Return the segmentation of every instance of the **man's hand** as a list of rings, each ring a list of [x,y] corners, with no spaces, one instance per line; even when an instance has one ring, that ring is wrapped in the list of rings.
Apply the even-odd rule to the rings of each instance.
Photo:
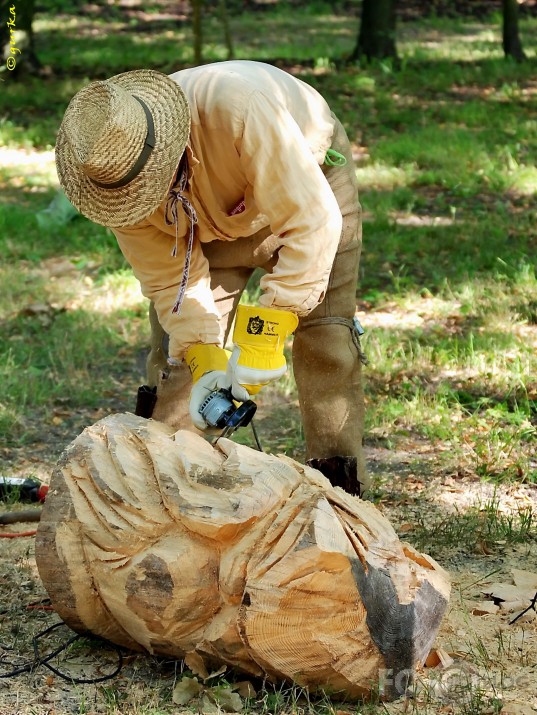
[[[298,326],[298,317],[290,311],[239,305],[236,316],[233,337],[234,348],[227,366],[227,384],[230,384],[233,397],[240,402],[244,402],[257,393],[263,386],[283,376],[287,369],[286,360],[283,352],[285,340]]]
[[[229,352],[213,344],[195,344],[186,350],[185,359],[190,369],[194,384],[191,394],[189,410],[192,421],[198,429],[205,430],[208,426],[199,411],[200,406],[208,395],[214,390],[224,387],[229,387],[229,381],[226,376],[226,370],[229,356]]]

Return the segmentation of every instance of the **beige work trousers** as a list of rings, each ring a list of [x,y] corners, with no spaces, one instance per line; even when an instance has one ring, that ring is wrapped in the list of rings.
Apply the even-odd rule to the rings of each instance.
[[[324,299],[310,314],[300,319],[293,341],[292,358],[306,445],[306,459],[340,456],[354,456],[358,458],[358,477],[364,487],[368,484],[364,463],[362,444],[364,421],[364,400],[362,384],[362,356],[358,337],[352,327],[352,319],[356,310],[356,295],[361,245],[361,215],[354,164],[349,143],[344,129],[338,121],[331,147],[347,157],[346,166],[323,166],[323,171],[337,199],[343,218],[342,234]],[[254,235],[231,242],[213,241],[202,246],[209,263],[213,293],[221,318],[221,338],[226,342],[237,306],[249,279],[256,267],[270,271],[277,261],[278,241],[267,228]],[[156,405],[153,417],[179,428],[192,428],[187,410],[192,380],[185,365],[162,371],[166,357],[163,348],[163,333],[152,305],[150,315],[152,330],[151,351],[148,361],[148,384],[158,384]]]

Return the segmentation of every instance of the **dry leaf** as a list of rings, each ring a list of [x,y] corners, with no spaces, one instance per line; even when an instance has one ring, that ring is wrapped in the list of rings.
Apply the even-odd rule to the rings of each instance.
[[[231,686],[241,697],[247,699],[254,698],[257,694],[255,689],[250,681],[242,681]]]
[[[472,614],[477,616],[492,615],[497,614],[499,610],[499,606],[495,604],[490,601],[480,601],[472,610]]]
[[[531,705],[525,703],[513,702],[514,703],[509,703],[503,706],[500,712],[500,715],[535,715],[535,712]]]
[[[404,523],[406,524],[403,524],[398,527],[398,531],[402,533],[406,533],[411,531],[415,528],[413,524],[409,523]]]
[[[485,586],[482,590],[482,592],[494,599],[497,599],[501,601],[530,601],[535,593],[534,589],[521,588],[515,585],[500,583],[496,583]]]
[[[195,651],[191,651],[185,656],[184,661],[187,666],[194,674],[199,676],[204,680],[209,677],[209,673],[205,665],[203,658]]]
[[[226,712],[241,712],[243,708],[242,700],[239,694],[228,688],[215,688],[211,690],[211,694],[215,699],[219,707]]]
[[[200,707],[200,712],[204,715],[214,715],[219,713],[220,709],[218,705],[210,698],[208,693],[204,693],[201,700]]]
[[[500,604],[501,610],[508,613],[516,611],[521,611],[525,609],[528,605],[527,601],[505,601]]]
[[[203,688],[203,686],[195,679],[184,676],[174,687],[172,695],[172,699],[174,703],[181,706],[187,704],[195,697],[199,695]]]
[[[537,573],[532,572],[524,570],[512,569],[513,579],[516,586],[525,590],[527,589],[537,591]]]

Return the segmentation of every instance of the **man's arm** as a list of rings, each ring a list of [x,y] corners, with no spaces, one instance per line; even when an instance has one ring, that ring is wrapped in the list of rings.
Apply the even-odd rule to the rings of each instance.
[[[264,276],[261,281],[263,292],[260,301],[263,306],[289,309],[300,315],[308,314],[323,298],[340,238],[342,223],[341,213],[335,197],[302,132],[287,109],[283,106],[259,92],[254,92],[249,99],[240,154],[243,167],[249,183],[253,186],[255,201],[261,212],[268,217],[273,234],[280,237],[281,243],[278,260],[273,272]]]
[[[171,312],[175,302],[185,263],[185,244],[183,239],[179,240],[176,257],[171,256],[176,239],[145,221],[134,227],[112,229],[122,252],[140,283],[142,292],[146,297],[154,301],[160,324],[170,337],[169,356],[176,359],[182,359],[187,348],[194,344],[200,343],[220,345],[219,317],[210,286],[209,267],[198,240],[194,240],[187,288],[179,315]]]

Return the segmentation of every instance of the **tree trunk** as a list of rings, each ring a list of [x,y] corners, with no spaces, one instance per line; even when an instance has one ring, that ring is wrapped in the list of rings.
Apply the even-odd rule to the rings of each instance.
[[[526,60],[526,56],[523,50],[519,35],[519,30],[518,21],[519,13],[518,0],[502,0],[503,22],[503,49],[506,57],[512,57],[519,62]]]
[[[224,39],[227,50],[227,59],[230,60],[234,59],[235,54],[234,51],[234,47],[229,21],[229,17],[227,9],[227,4],[226,0],[219,0],[220,15],[223,28],[224,35]]]
[[[362,7],[362,13],[357,43],[348,61],[358,61],[365,57],[368,62],[374,59],[383,59],[390,58],[398,62],[396,46],[396,0],[363,0]]]
[[[380,687],[386,700],[401,695],[430,650],[449,599],[449,576],[434,560],[399,541],[389,521],[372,505],[333,487],[321,473],[284,456],[268,455],[220,438],[215,447],[195,433],[174,430],[161,423],[126,413],[105,418],[87,429],[64,451],[54,472],[38,530],[35,550],[39,573],[59,616],[77,632],[94,634],[131,649],[180,658],[195,654],[211,667],[224,664],[273,681],[292,680],[302,686],[355,697],[366,696]]]
[[[194,63],[196,66],[203,63],[203,37],[202,12],[203,0],[192,0],[192,17],[193,39]]]

